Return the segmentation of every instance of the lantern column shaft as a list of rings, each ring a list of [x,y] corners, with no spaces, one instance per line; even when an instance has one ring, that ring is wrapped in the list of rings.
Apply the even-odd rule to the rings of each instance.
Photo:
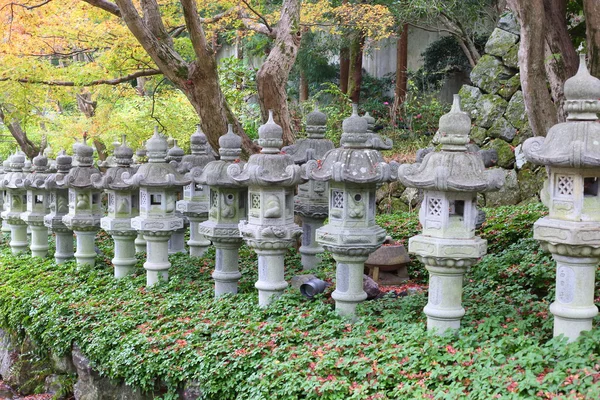
[[[78,266],[87,265],[94,266],[96,254],[95,249],[95,241],[96,231],[74,231],[76,236],[76,251],[74,255],[77,261]]]
[[[11,239],[9,244],[13,255],[19,254],[27,251],[28,244],[27,235],[27,225],[23,224],[15,224],[9,223]]]
[[[259,292],[259,307],[267,307],[272,301],[281,295],[288,285],[284,278],[284,257],[287,249],[275,250],[266,250],[254,249],[258,255],[258,280],[255,285]]]
[[[56,263],[60,265],[74,257],[74,248],[73,231],[55,231],[56,239],[56,250],[54,255]]]
[[[565,335],[571,343],[580,335],[581,331],[588,331],[592,329],[592,320],[598,313],[598,309],[594,304],[595,274],[599,259],[595,258],[581,258],[552,254],[557,263],[556,282],[556,300],[550,306],[550,310],[554,317],[554,336]]]
[[[216,250],[215,269],[212,276],[215,281],[215,299],[225,294],[237,294],[238,290],[238,282],[241,277],[241,274],[239,270],[239,255],[238,251],[241,244],[241,238],[239,242],[229,243],[223,243],[215,241],[214,245]]]
[[[461,304],[463,285],[463,278],[466,268],[452,267],[445,267],[425,265],[430,274],[429,285],[428,302],[423,311],[427,316],[427,329],[435,331],[439,335],[449,333],[453,333],[459,329],[461,320],[465,313],[465,311]]]
[[[112,234],[114,241],[114,258],[111,260],[115,268],[114,274],[115,278],[121,278],[133,272],[137,260],[135,256],[135,247],[134,242],[135,240],[134,231],[129,235],[122,235]]]
[[[144,254],[147,250],[146,245],[146,241],[144,238],[143,233],[139,232],[134,242],[135,246],[136,252],[144,252]]]
[[[203,235],[199,233],[199,224],[207,219],[203,218],[188,217],[190,222],[190,239],[187,243],[189,247],[189,252],[190,256],[195,257],[201,257],[205,252],[211,244],[211,241],[209,240]]]
[[[173,232],[169,240],[168,245],[168,254],[186,253],[185,244],[185,236],[186,228],[182,228],[177,230]]]
[[[35,225],[30,225],[31,233],[31,243],[30,247],[33,257],[40,257],[45,258],[48,254],[48,228],[42,225],[41,226]]]
[[[367,295],[363,289],[364,263],[369,255],[361,256],[349,256],[333,253],[333,256],[337,263],[336,270],[336,290],[331,294],[336,303],[336,310],[340,315],[353,317],[358,303],[366,300]]]
[[[168,243],[170,235],[152,236],[145,234],[144,236],[147,243],[147,260],[144,264],[144,267],[147,271],[147,286],[149,287],[155,285],[160,280],[168,281],[168,269],[172,266],[168,259]]]
[[[323,219],[317,219],[304,216],[302,218],[303,230],[302,245],[299,250],[301,254],[301,261],[304,270],[314,269],[321,260],[318,255],[323,253],[324,249],[316,242],[316,230],[323,225]]]

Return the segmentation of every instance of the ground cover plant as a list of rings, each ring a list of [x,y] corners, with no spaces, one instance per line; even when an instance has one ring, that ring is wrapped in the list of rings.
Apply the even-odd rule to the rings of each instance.
[[[114,281],[109,263],[111,240],[104,234],[98,246],[106,253],[94,268],[76,268],[74,263],[58,266],[50,260],[32,262],[28,256],[13,257],[5,244],[0,247],[0,326],[23,337],[28,336],[41,348],[61,353],[69,351],[73,343],[78,344],[99,372],[167,399],[174,399],[183,381],[198,381],[205,399],[386,399],[419,398],[451,399],[530,398],[600,398],[600,328],[585,334],[572,345],[559,338],[552,339],[552,319],[547,309],[554,296],[554,263],[530,236],[532,222],[545,211],[541,205],[488,210],[488,223],[481,228],[496,239],[498,246],[467,274],[463,296],[466,313],[458,336],[436,337],[426,332],[422,309],[426,302],[425,289],[403,297],[391,292],[380,300],[365,302],[358,307],[359,320],[353,325],[335,314],[330,296],[333,287],[312,301],[303,299],[297,290],[290,289],[267,309],[257,308],[256,279],[256,258],[248,248],[242,247],[240,295],[214,300],[210,276],[215,252],[210,250],[204,258],[194,260],[184,255],[172,256],[171,281],[146,290],[141,260],[133,276]],[[418,228],[415,214],[379,217],[379,222],[398,240],[413,235]],[[335,275],[332,259],[327,255],[315,274],[324,279],[332,281]],[[297,252],[291,252],[286,259],[287,279],[301,271]],[[501,234],[501,223],[522,234],[519,238]],[[426,274],[420,274],[415,282],[426,288]]]

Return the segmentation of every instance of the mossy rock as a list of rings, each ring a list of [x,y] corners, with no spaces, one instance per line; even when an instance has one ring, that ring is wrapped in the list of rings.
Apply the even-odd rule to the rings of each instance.
[[[524,168],[518,171],[517,176],[522,201],[524,201],[533,198],[539,201],[539,194],[543,186],[546,176],[545,168],[541,167],[535,167],[534,169]],[[530,164],[526,164],[528,167]]]
[[[512,141],[516,135],[517,129],[510,124],[504,117],[500,117],[491,126],[488,131],[489,136],[495,138],[501,139],[508,142]]]
[[[503,64],[510,68],[517,69],[519,68],[518,58],[519,44],[519,43],[517,43],[511,47],[508,51],[502,58]]]
[[[504,98],[508,100],[520,89],[521,85],[520,78],[520,74],[518,73],[506,81],[498,91],[498,94]]]
[[[511,97],[505,112],[504,116],[509,123],[514,127],[522,131],[524,127],[529,125],[525,107],[523,93],[519,90]]]
[[[514,14],[510,11],[505,11],[500,17],[497,24],[498,28],[516,35],[520,35],[520,25]]]
[[[521,196],[516,170],[507,170],[504,185],[499,191],[485,193],[485,201],[486,207],[495,207],[505,205],[513,205],[518,204],[521,200]]]
[[[479,146],[482,146],[487,140],[489,136],[487,131],[486,129],[479,126],[473,126],[470,132],[470,137],[471,141]]]
[[[485,53],[493,55],[498,57],[502,57],[506,55],[510,50],[519,40],[519,36],[502,29],[496,28],[492,33],[489,38],[485,45]]]
[[[480,98],[483,94],[479,88],[473,86],[467,85],[463,85],[459,91],[458,95],[459,94],[461,106],[461,110],[468,113],[472,117],[470,118],[475,118],[472,113],[476,108],[477,103]]]
[[[498,155],[498,161],[497,166],[508,169],[512,169],[514,165],[515,161],[515,157],[512,146],[504,140],[500,139],[493,139],[485,148],[495,149]]]
[[[484,91],[491,94],[496,94],[505,85],[507,81],[515,75],[516,71],[509,68],[504,65],[501,60],[494,56],[487,54],[482,56],[471,72],[470,77],[474,85],[480,88]]]
[[[380,213],[386,213],[405,212],[409,211],[409,205],[403,202],[400,198],[394,197],[387,197],[380,201],[377,207]]]
[[[475,109],[472,113],[472,118],[475,117],[475,124],[484,128],[490,128],[495,121],[503,115],[508,105],[507,101],[497,95],[488,94],[480,96]]]

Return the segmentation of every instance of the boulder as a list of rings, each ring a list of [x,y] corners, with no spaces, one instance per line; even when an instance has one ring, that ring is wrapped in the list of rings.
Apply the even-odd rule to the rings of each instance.
[[[496,166],[498,162],[498,155],[496,150],[494,149],[488,149],[484,150],[480,150],[479,153],[480,157],[481,157],[485,167],[488,168]]]
[[[505,99],[509,100],[521,87],[520,76],[519,72],[512,77],[504,82],[500,89],[498,90],[498,94]]]
[[[508,11],[501,15],[497,25],[498,28],[513,34],[516,35],[520,35],[520,25],[517,20],[515,16],[512,12]]]
[[[519,43],[517,43],[511,47],[506,54],[502,57],[502,61],[504,65],[510,68],[517,69],[519,68],[518,58],[518,54],[519,48],[520,47]]]
[[[524,168],[518,171],[517,175],[520,191],[521,201],[525,201],[531,199],[539,200],[539,194],[547,177],[547,175],[544,167],[536,167],[532,169]]]
[[[485,192],[486,207],[494,207],[504,205],[517,205],[521,200],[521,196],[517,179],[517,174],[515,170],[506,171],[506,177],[504,185],[499,191],[493,192]]]
[[[493,55],[498,57],[502,57],[506,55],[510,50],[519,40],[519,35],[514,34],[505,30],[496,27],[492,33],[489,38],[485,45],[485,53]]]
[[[489,137],[486,129],[478,126],[473,126],[470,132],[470,137],[471,141],[479,146],[481,146],[485,144],[487,138]]]
[[[515,161],[515,157],[512,146],[508,143],[501,139],[493,139],[488,145],[487,149],[493,149],[497,152],[498,158],[497,166],[508,169],[512,169],[514,165]]]
[[[416,207],[418,203],[422,200],[423,196],[419,189],[415,188],[406,188],[401,197],[400,196],[401,201],[408,205],[412,208]]]
[[[482,56],[471,72],[470,77],[474,85],[480,88],[484,91],[491,94],[496,94],[505,85],[507,81],[515,75],[515,71],[505,66],[497,57],[487,54]]]
[[[516,128],[512,126],[507,119],[503,117],[499,117],[491,126],[488,131],[488,135],[491,137],[501,139],[510,143],[514,138],[517,132]]]
[[[510,99],[507,106],[504,114],[504,118],[514,127],[519,130],[523,130],[524,126],[529,125],[522,91],[517,91]]]
[[[372,278],[365,274],[364,276],[363,274],[363,290],[366,292],[367,296],[367,300],[375,299],[376,298],[382,294],[381,289],[380,291],[379,286]]]
[[[480,97],[477,103],[477,109],[472,112],[472,118],[475,117],[475,124],[484,128],[490,128],[494,122],[504,114],[508,104],[506,100],[499,96],[490,94],[487,94]]]
[[[459,91],[459,95],[461,104],[461,110],[471,115],[471,118],[475,118],[474,117],[471,112],[476,109],[476,106],[479,99],[483,94],[479,88],[473,86],[467,85],[463,85]]]

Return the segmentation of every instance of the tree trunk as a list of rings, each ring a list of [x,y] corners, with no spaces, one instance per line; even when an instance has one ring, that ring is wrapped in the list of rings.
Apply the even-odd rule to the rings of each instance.
[[[272,49],[257,73],[257,86],[263,121],[267,120],[269,110],[273,110],[275,122],[283,127],[283,136],[284,146],[294,143],[295,135],[292,130],[290,114],[288,109],[286,87],[290,71],[295,62],[301,40],[300,21],[300,0],[285,0],[282,6],[280,20],[274,29],[275,39]]]
[[[340,91],[345,94],[349,93],[348,92],[349,75],[350,59],[350,52],[349,47],[345,46],[340,49]]]
[[[399,29],[399,37],[397,43],[397,48],[396,79],[394,101],[391,118],[393,124],[397,123],[397,118],[401,104],[405,101],[407,92],[407,67],[408,45],[408,24],[403,24]]]
[[[28,159],[32,160],[36,156],[43,150],[29,139],[26,133],[22,128],[19,122],[15,119],[9,120],[5,114],[1,106],[0,107],[0,120],[7,128],[13,137],[16,141],[22,151],[24,152]]]
[[[553,103],[547,86],[545,64],[545,46],[541,45],[545,40],[546,28],[543,17],[544,13],[544,0],[508,0],[509,5],[516,13],[521,23],[521,34],[519,54],[520,77],[524,99],[529,121],[534,135],[539,136],[545,136],[550,127],[557,123],[556,109]]]
[[[308,82],[306,78],[305,74],[302,70],[300,73],[299,92],[299,100],[300,102],[305,101],[307,101],[309,97],[309,89]]]
[[[95,113],[95,109],[97,105],[97,102],[91,100],[91,93],[87,92],[83,92],[76,95],[76,99],[79,110],[88,118],[92,118]]]
[[[351,99],[353,103],[359,103],[360,99],[360,92],[362,80],[362,62],[365,37],[361,32],[357,32],[354,37],[350,47],[350,61],[349,76],[348,89],[347,93]]]
[[[145,84],[147,80],[147,78],[145,77],[140,77],[136,78],[136,85],[135,89],[139,96],[143,97],[147,95],[145,88]]]
[[[589,58],[588,63],[591,74],[596,77],[600,78],[600,2],[597,0],[583,0],[583,4],[586,23],[586,32],[588,48],[588,56]]]
[[[552,96],[557,112],[557,120],[562,123],[567,119],[563,108],[564,100],[564,82],[576,73],[578,65],[578,57],[569,35],[568,30],[566,16],[566,0],[553,0],[544,2],[546,42],[545,50],[546,54],[546,72]]]
[[[102,141],[97,138],[93,138],[92,142],[97,151],[98,157],[100,161],[105,161],[108,156],[108,152],[106,146],[103,141]]]

